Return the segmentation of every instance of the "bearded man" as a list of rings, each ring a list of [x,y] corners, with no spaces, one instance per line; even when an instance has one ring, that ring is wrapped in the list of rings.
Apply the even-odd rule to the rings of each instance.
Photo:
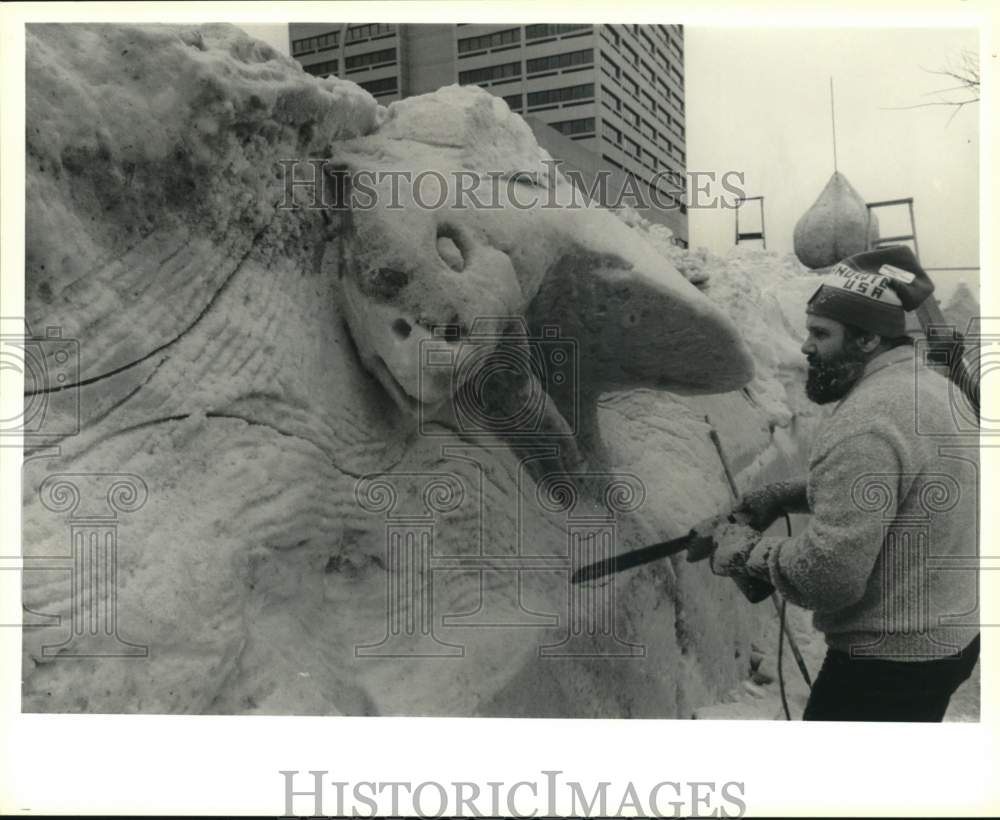
[[[908,247],[894,246],[850,256],[828,274],[807,305],[807,338],[801,348],[809,363],[806,393],[814,403],[833,406],[812,442],[807,480],[770,485],[745,497],[742,507],[750,526],[729,527],[711,558],[715,574],[766,580],[790,602],[814,611],[814,626],[825,634],[828,650],[805,711],[805,720],[941,721],[954,691],[970,675],[979,655],[977,571],[978,439],[958,430],[953,391],[946,378],[917,361],[913,341],[905,334],[905,316],[931,294],[934,286]],[[786,512],[811,512],[807,527],[793,538],[764,537],[760,533]]]

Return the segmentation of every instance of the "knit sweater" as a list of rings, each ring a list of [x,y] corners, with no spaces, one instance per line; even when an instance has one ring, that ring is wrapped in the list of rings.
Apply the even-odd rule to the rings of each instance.
[[[810,449],[807,495],[811,514],[807,527],[794,538],[763,538],[753,550],[746,568],[767,578],[788,601],[814,611],[814,626],[825,634],[828,645],[854,655],[905,661],[931,660],[958,651],[968,645],[978,631],[978,428],[964,433],[955,388],[946,378],[916,362],[914,349],[906,346],[883,352],[869,362],[862,378],[824,421]]]

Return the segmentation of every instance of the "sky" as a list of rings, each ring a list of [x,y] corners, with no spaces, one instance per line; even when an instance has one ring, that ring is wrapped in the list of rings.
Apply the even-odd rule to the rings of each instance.
[[[764,195],[765,223],[769,250],[791,251],[794,225],[820,193],[833,171],[829,81],[834,81],[838,168],[867,202],[913,196],[921,260],[925,266],[975,266],[979,264],[978,192],[978,105],[965,106],[948,122],[955,109],[942,107],[889,110],[939,99],[930,92],[956,85],[950,79],[929,73],[959,59],[963,49],[978,50],[976,31],[915,29],[728,29],[687,27],[685,33],[688,171],[743,171],[747,195]],[[719,251],[734,245],[733,210],[689,210],[690,243]],[[902,233],[899,213],[879,212],[883,236]]]
[[[978,33],[969,29],[893,29],[713,28],[685,27],[685,58],[688,171],[714,173],[743,172],[748,196],[763,195],[768,249],[791,253],[793,226],[819,194],[834,171],[829,86],[834,81],[838,167],[866,201],[913,197],[921,260],[925,266],[943,267],[979,265],[978,182],[978,104],[957,111],[946,107],[901,108],[940,99],[933,92],[955,85],[950,79],[930,73],[958,61],[964,50],[978,51]],[[724,253],[734,245],[734,212],[729,208],[689,209],[690,245]],[[287,27],[242,25],[245,30],[288,52]],[[905,209],[878,212],[883,235],[906,233]]]

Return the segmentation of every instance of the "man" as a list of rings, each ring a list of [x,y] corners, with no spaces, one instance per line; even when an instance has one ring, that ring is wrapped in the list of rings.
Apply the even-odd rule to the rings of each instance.
[[[949,381],[916,361],[913,343],[905,334],[905,311],[915,309],[934,289],[909,247],[896,246],[858,254],[843,261],[824,280],[807,305],[807,338],[801,349],[810,364],[805,392],[814,403],[835,405],[812,441],[808,481],[774,484],[747,496],[742,508],[752,526],[736,525],[718,533],[711,566],[716,574],[764,579],[790,602],[814,611],[814,625],[825,634],[829,649],[805,710],[805,720],[941,721],[954,691],[971,673],[978,657],[977,598],[977,436],[958,436]],[[807,527],[797,536],[786,538],[760,536],[784,512],[812,512]],[[926,434],[927,429],[947,432],[944,436]]]

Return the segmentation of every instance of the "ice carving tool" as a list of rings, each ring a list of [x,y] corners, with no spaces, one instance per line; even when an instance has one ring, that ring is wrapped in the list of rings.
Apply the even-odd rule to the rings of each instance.
[[[710,555],[714,530],[725,522],[736,523],[738,519],[735,513],[727,513],[708,518],[692,527],[686,534],[661,542],[624,553],[583,566],[572,575],[571,582],[575,584],[593,580],[689,550],[689,561]]]

